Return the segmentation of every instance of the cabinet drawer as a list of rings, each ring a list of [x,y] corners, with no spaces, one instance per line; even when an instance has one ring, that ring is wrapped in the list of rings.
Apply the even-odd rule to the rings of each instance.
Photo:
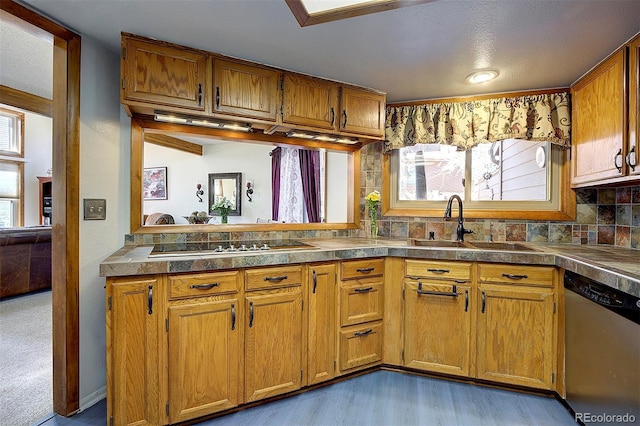
[[[221,272],[183,275],[169,276],[170,298],[195,297],[221,294],[236,293],[240,288],[242,276],[240,271],[229,271],[227,272]]]
[[[506,265],[508,264],[480,264],[478,268],[479,270],[479,281],[486,283],[503,283],[521,285],[529,285],[551,287],[554,283],[555,268],[546,266]]]
[[[369,324],[342,329],[340,333],[340,370],[344,371],[382,361],[382,323],[378,322],[373,324]]]
[[[298,265],[297,266],[279,267],[273,267],[245,270],[245,287],[247,291],[261,289],[266,289],[296,286],[300,286],[302,278],[302,267]]]
[[[464,262],[433,261],[421,260],[408,260],[405,261],[405,273],[407,277],[424,278],[432,278],[448,280],[469,281],[471,278],[472,263]]]
[[[363,259],[365,260],[343,261],[341,267],[341,279],[345,280],[372,277],[377,276],[382,276],[384,272],[384,259]]]
[[[343,286],[340,291],[341,295],[340,301],[341,305],[340,312],[341,326],[352,325],[382,319],[384,299],[383,284],[377,280],[358,280],[358,285],[350,286]]]

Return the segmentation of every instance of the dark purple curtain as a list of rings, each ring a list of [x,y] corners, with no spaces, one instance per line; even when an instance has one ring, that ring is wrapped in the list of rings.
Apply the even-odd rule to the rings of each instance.
[[[281,160],[281,148],[276,148],[270,152],[272,168],[271,175],[272,173],[272,215],[271,219],[278,222],[279,210],[280,180]]]
[[[321,218],[320,203],[320,157],[318,151],[300,149],[299,153],[302,183],[306,211],[310,223],[319,223]]]

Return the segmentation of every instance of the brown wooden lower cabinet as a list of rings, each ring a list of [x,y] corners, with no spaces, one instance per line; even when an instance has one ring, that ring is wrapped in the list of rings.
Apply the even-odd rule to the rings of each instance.
[[[247,295],[245,301],[246,322],[245,339],[245,402],[253,401],[300,389],[302,381],[302,297],[300,286],[288,289]]]
[[[358,367],[369,366],[382,361],[382,340],[383,330],[382,321],[372,323],[368,323],[355,326],[343,327],[340,332],[340,352],[339,363],[341,372],[348,372]]]
[[[107,420],[110,425],[159,425],[183,422],[289,392],[384,363],[412,369],[547,390],[562,390],[562,348],[557,311],[559,272],[555,267],[448,261],[380,258],[206,272],[107,278],[106,294],[107,360]]]
[[[241,311],[238,298],[223,297],[218,300],[203,299],[172,302],[169,308],[168,353],[169,381],[169,423],[180,422],[235,407],[240,403],[241,399],[239,382],[240,366],[243,359],[240,342],[241,331],[237,318]]]
[[[508,286],[494,287],[480,285],[478,301],[480,308],[478,316],[477,359],[477,378],[511,384],[546,389],[553,389],[555,372],[553,366],[555,332],[554,321],[554,293],[549,290],[514,288]]]
[[[438,282],[422,282],[406,280],[405,285],[404,340],[403,363],[406,367],[465,377],[471,377],[471,363],[474,320],[471,304],[473,299],[472,288],[468,285],[458,285],[454,283]]]

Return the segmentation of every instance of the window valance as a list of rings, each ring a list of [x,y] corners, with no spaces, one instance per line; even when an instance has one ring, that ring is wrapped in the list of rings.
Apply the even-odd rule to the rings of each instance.
[[[570,144],[571,118],[570,95],[567,91],[558,93],[544,94],[451,103],[434,103],[419,105],[388,107],[386,111],[386,123],[385,152],[421,143],[438,143],[456,146],[462,149],[469,149],[481,143],[490,142],[514,138],[535,141],[548,141],[568,148]]]

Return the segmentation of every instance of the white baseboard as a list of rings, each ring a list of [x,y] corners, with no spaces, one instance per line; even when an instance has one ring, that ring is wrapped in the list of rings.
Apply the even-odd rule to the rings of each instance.
[[[103,387],[80,399],[79,403],[80,411],[84,411],[97,403],[102,400],[106,398],[106,386]]]

